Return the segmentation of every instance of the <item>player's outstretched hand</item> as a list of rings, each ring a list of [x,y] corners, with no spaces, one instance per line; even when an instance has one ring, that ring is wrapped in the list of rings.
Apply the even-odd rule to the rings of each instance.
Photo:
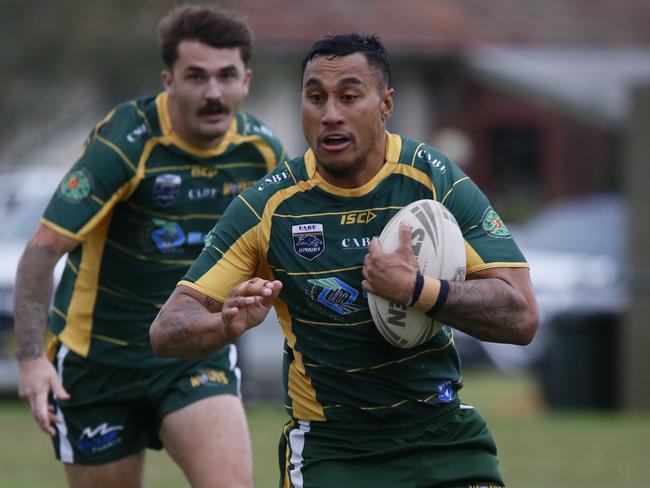
[[[53,424],[62,420],[54,414],[54,407],[48,403],[48,397],[51,391],[58,399],[65,400],[71,398],[63,387],[53,365],[43,355],[36,358],[20,361],[20,373],[19,396],[28,401],[33,416],[41,429],[52,436],[56,434]]]
[[[419,270],[419,266],[411,246],[411,228],[408,224],[401,222],[399,229],[399,244],[395,251],[387,253],[382,250],[381,243],[377,237],[373,238],[368,248],[364,261],[362,286],[366,291],[404,305],[410,301],[415,285],[416,275]]]
[[[228,335],[234,338],[238,337],[247,330],[260,324],[265,318],[282,288],[282,283],[278,281],[270,281],[259,278],[252,278],[234,287],[224,302],[221,312],[223,323]]]

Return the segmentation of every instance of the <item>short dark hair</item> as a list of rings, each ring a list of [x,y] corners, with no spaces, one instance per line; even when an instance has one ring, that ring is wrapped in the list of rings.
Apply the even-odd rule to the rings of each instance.
[[[245,18],[237,14],[223,10],[217,6],[189,5],[182,5],[171,10],[158,22],[158,38],[162,59],[166,66],[171,70],[178,57],[178,46],[182,40],[194,40],[218,48],[239,48],[241,57],[245,64],[249,61],[252,53],[253,33]]]
[[[321,55],[332,57],[345,56],[359,52],[364,55],[367,60],[369,66],[379,72],[386,87],[391,87],[391,70],[387,52],[376,34],[363,34],[353,33],[351,34],[337,35],[324,37],[316,41],[312,46],[302,62],[302,72],[304,77],[305,69],[308,63],[314,58]]]

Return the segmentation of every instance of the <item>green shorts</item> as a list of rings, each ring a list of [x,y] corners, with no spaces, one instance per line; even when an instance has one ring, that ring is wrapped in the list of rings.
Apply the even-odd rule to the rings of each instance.
[[[460,405],[457,401],[441,408],[434,414],[392,423],[344,425],[325,422],[290,421],[285,427],[280,443],[279,458],[281,475],[280,488],[413,488],[500,487],[504,486],[499,470],[495,443],[484,420],[473,407]]]
[[[117,368],[96,364],[72,352],[64,344],[59,344],[54,361],[57,370],[64,387],[71,396],[69,401],[50,400],[63,422],[56,424],[57,435],[52,438],[57,458],[66,463],[95,465],[113,462],[141,451],[146,448],[161,449],[162,445],[158,433],[163,417],[169,413],[207,397],[224,394],[239,395],[240,381],[239,370],[236,366],[236,347],[232,345],[223,349],[209,359],[198,361],[170,360],[169,365],[151,368]]]

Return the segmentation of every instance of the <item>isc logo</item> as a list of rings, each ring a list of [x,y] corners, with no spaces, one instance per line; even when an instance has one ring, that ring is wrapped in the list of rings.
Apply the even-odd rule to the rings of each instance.
[[[376,214],[370,211],[362,211],[360,212],[353,212],[345,214],[341,216],[340,225],[358,224],[368,223],[376,218]]]

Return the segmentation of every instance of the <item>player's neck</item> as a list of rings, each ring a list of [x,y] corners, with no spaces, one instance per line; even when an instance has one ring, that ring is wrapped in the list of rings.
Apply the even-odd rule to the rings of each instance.
[[[336,187],[349,189],[358,188],[364,185],[374,178],[381,169],[385,161],[385,154],[378,158],[367,158],[354,164],[349,171],[338,173],[328,171],[321,165],[317,164],[317,170],[321,177],[328,183]]]

